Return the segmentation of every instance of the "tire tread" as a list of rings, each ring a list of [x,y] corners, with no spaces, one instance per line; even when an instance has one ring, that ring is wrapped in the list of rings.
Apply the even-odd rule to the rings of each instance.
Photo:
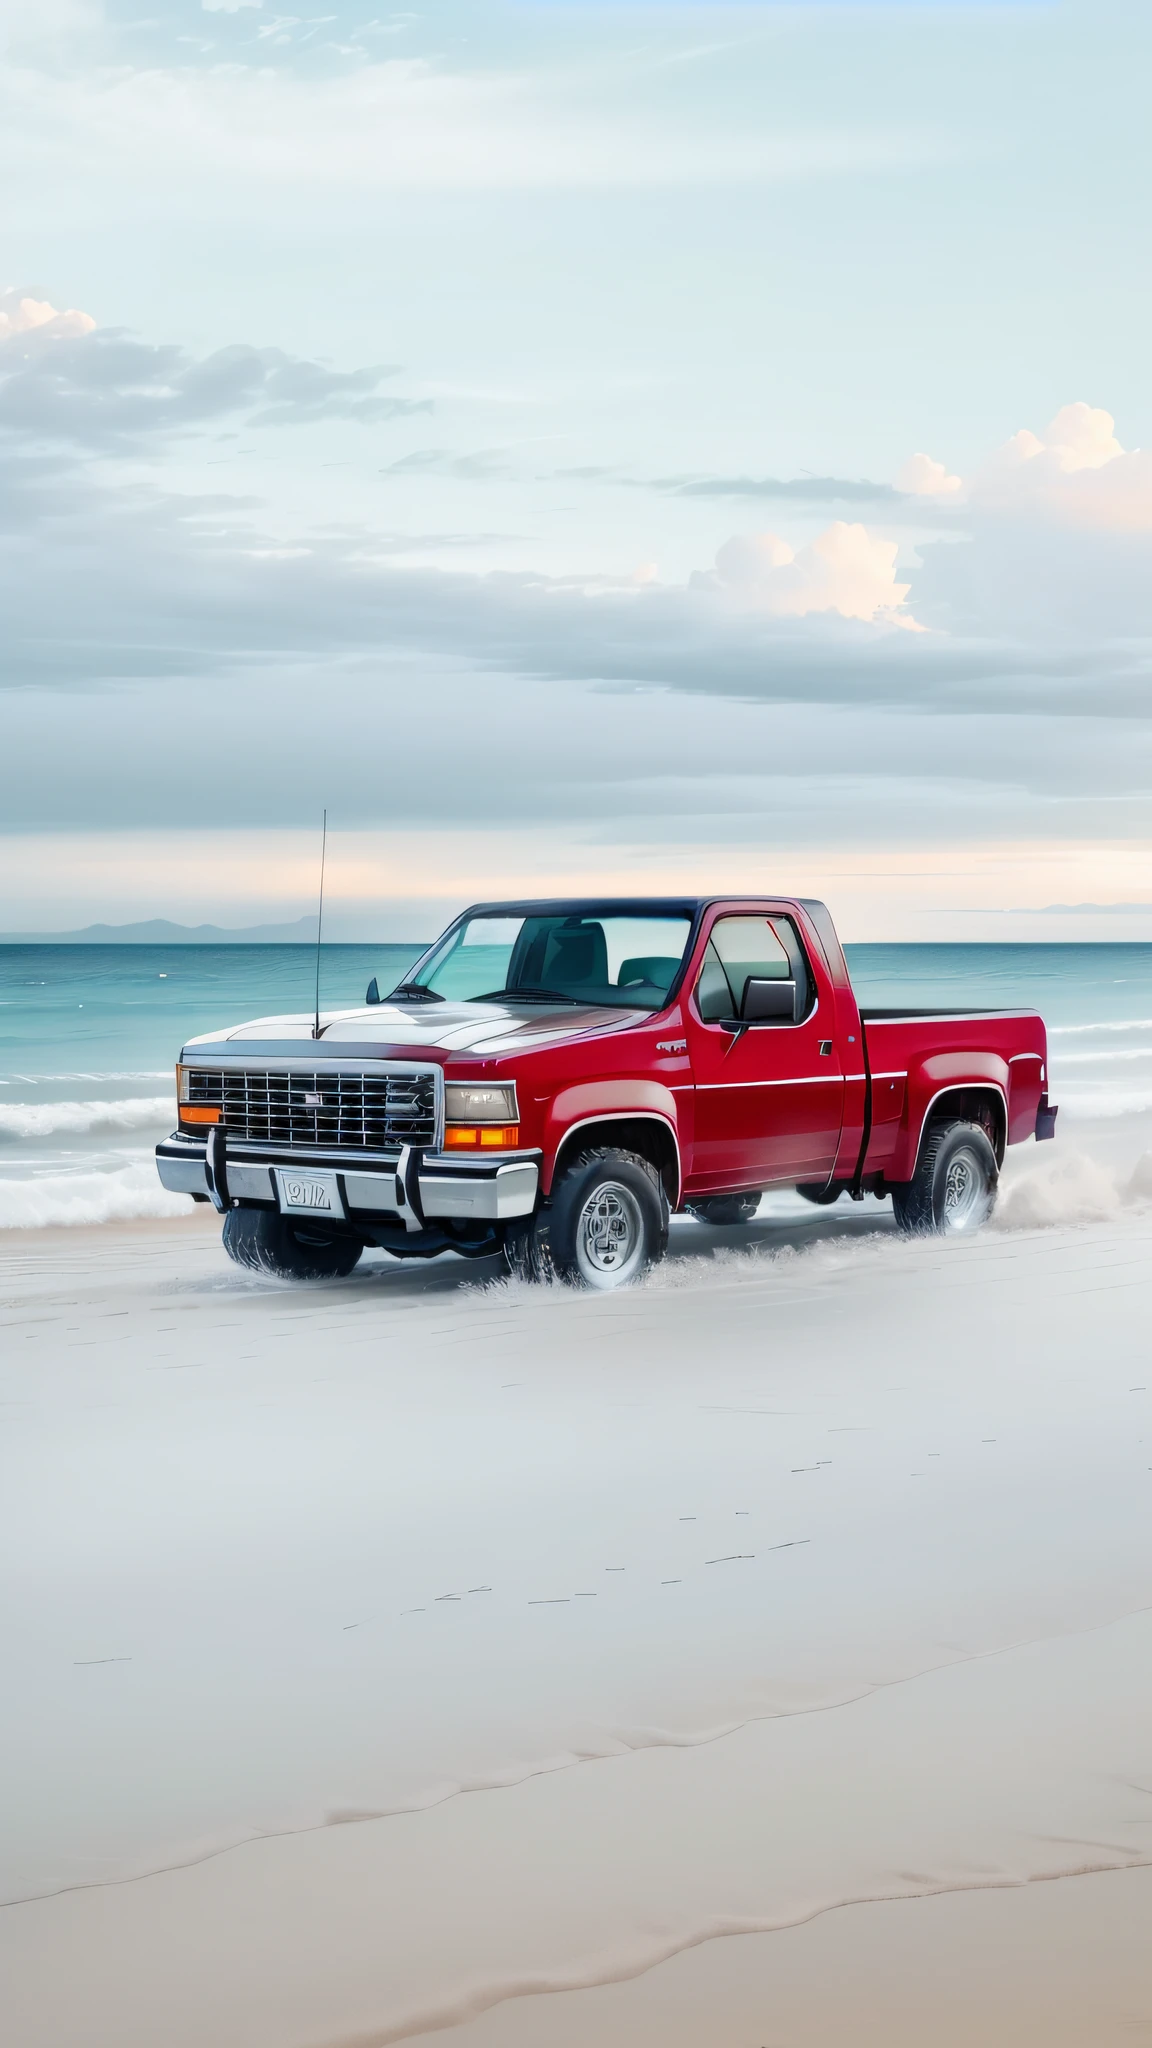
[[[957,1130],[971,1131],[990,1147],[986,1131],[981,1126],[964,1117],[942,1117],[932,1121],[925,1135],[913,1179],[909,1182],[893,1184],[891,1191],[895,1216],[900,1228],[908,1234],[931,1234],[939,1232],[933,1201],[936,1166],[943,1144]],[[996,1183],[995,1165],[993,1165],[992,1188],[994,1200]]]

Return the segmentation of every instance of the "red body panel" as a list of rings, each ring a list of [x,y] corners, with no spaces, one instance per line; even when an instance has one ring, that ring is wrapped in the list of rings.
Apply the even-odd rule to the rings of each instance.
[[[521,1148],[542,1152],[542,1192],[549,1192],[561,1152],[605,1122],[643,1120],[663,1131],[675,1201],[719,1191],[867,1178],[906,1181],[913,1175],[927,1115],[943,1093],[964,1090],[970,1112],[987,1121],[998,1149],[1032,1136],[1046,1079],[1046,1033],[1036,1012],[912,1013],[862,1019],[831,919],[821,905],[780,898],[727,898],[708,903],[698,924],[679,998],[658,1014],[571,1031],[495,1056],[435,1053],[450,1079],[512,1078],[517,1082]],[[815,1001],[803,1023],[754,1027],[738,1035],[702,1018],[693,995],[705,949],[718,916],[788,917],[800,935],[815,988]],[[870,1116],[868,1144],[861,1160],[866,1118]]]

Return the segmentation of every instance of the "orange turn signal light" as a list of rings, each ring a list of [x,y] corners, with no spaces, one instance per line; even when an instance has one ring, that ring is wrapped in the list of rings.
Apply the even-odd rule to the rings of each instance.
[[[444,1139],[445,1149],[516,1148],[519,1143],[519,1125],[474,1125],[449,1124],[445,1126]]]
[[[180,1104],[179,1118],[180,1124],[199,1125],[212,1125],[220,1123],[222,1112],[219,1106]]]

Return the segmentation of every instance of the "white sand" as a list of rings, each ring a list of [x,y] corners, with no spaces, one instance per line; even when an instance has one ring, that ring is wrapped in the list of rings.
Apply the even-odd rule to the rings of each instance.
[[[875,1206],[720,1233],[681,1226],[678,1258],[644,1290],[608,1299],[501,1287],[480,1292],[485,1268],[373,1266],[351,1282],[305,1292],[246,1280],[222,1259],[213,1220],[8,1235],[1,1246],[5,1659],[0,1934],[10,2038],[25,2048],[343,2048],[447,2028],[462,2048],[666,2047],[1122,2043],[1152,2032],[1146,1933],[1152,1841],[1152,1281],[1150,1197],[1132,1171],[1147,1134],[1127,1127],[1014,1158],[1006,1217],[1064,1216],[1057,1227],[995,1230],[957,1247],[895,1240]]]

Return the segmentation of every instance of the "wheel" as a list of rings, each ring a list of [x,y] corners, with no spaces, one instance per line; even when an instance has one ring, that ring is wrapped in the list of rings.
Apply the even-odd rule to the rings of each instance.
[[[550,1248],[549,1231],[541,1213],[507,1224],[501,1249],[505,1271],[509,1276],[528,1282],[545,1282],[555,1277]]]
[[[517,1241],[526,1262],[526,1277],[559,1276],[600,1292],[629,1284],[663,1256],[667,1246],[669,1210],[666,1193],[656,1168],[641,1155],[609,1147],[581,1152],[554,1181],[549,1205],[533,1219],[531,1231]]]
[[[830,1186],[822,1184],[800,1184],[795,1189],[796,1194],[812,1204],[820,1206],[830,1206],[838,1200],[843,1190],[843,1184],[834,1184]]]
[[[234,1262],[247,1269],[279,1277],[307,1280],[346,1276],[352,1272],[364,1248],[355,1239],[331,1232],[311,1223],[297,1224],[270,1210],[243,1208],[228,1210],[223,1227],[223,1246]]]
[[[950,1121],[931,1126],[924,1141],[914,1179],[892,1187],[894,1212],[901,1229],[911,1233],[963,1234],[977,1229],[989,1218],[997,1198],[998,1170],[994,1150],[983,1128],[965,1121]]]
[[[758,1193],[711,1198],[690,1204],[691,1213],[702,1221],[716,1227],[745,1224],[753,1221],[758,1211],[761,1197]]]

